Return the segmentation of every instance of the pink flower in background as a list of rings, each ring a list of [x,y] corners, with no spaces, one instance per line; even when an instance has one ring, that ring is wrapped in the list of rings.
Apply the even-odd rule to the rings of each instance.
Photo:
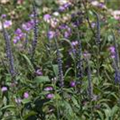
[[[4,92],[8,90],[8,88],[4,86],[1,88],[2,93],[3,92]]]
[[[17,4],[22,4],[24,0],[17,0]]]
[[[75,87],[76,85],[75,81],[71,81],[70,84],[71,87]]]
[[[114,59],[115,57],[115,51],[116,53],[115,48],[114,46],[111,46],[107,49],[109,50],[111,54],[111,58]]]
[[[78,45],[78,41],[72,41],[71,43],[73,46],[77,46]]]
[[[93,29],[96,25],[96,23],[94,22],[93,23],[92,21],[91,26]]]
[[[115,54],[115,48],[116,47],[113,46],[109,47],[109,49],[111,53],[111,54]]]
[[[64,32],[64,37],[67,38],[70,36],[70,33],[67,31]]]
[[[54,96],[54,94],[49,94],[46,96],[48,99],[52,99]]]
[[[49,14],[45,14],[43,18],[44,20],[45,21],[49,23],[51,18],[51,15]]]
[[[62,5],[66,4],[70,4],[70,1],[68,0],[57,0],[58,4]]]
[[[91,55],[91,54],[86,51],[83,53],[83,57],[86,59],[90,59]]]
[[[23,98],[28,98],[29,97],[29,93],[27,92],[25,92],[23,96],[25,97]]]
[[[96,7],[102,8],[106,8],[105,4],[103,2],[93,1],[92,0],[91,5],[92,5]]]
[[[114,10],[116,11],[112,11],[112,16],[113,14],[114,19],[119,20],[120,20],[120,10]]]
[[[9,28],[12,24],[12,21],[10,20],[5,20],[3,24],[5,28]]]
[[[35,72],[36,75],[40,76],[44,75],[43,74],[41,69],[37,69]]]
[[[59,22],[59,20],[55,18],[52,18],[50,21],[50,23],[51,27],[55,28],[55,26],[56,28]]]
[[[54,88],[50,86],[48,87],[47,87],[43,90],[48,91],[52,91],[53,89]]]
[[[114,59],[115,57],[115,55],[111,55],[111,58]]]
[[[99,4],[99,2],[97,1],[93,1],[90,3],[94,6],[98,6]]]

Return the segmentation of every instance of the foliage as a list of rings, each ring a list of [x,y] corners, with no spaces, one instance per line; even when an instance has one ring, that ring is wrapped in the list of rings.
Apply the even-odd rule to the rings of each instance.
[[[20,0],[8,0],[8,2],[0,4],[0,45],[1,43],[0,52],[0,88],[1,86],[0,95],[0,119],[3,120],[118,120],[120,117],[120,71],[119,54],[120,48],[118,47],[120,43],[119,40],[119,27],[120,13],[115,13],[115,10],[110,10],[111,4],[109,1],[105,4],[97,1],[90,2],[86,0],[77,0],[73,1],[69,0],[43,0],[45,1],[39,0],[28,1]],[[11,67],[14,67],[14,74],[11,73]],[[12,44],[6,44],[7,39]]]

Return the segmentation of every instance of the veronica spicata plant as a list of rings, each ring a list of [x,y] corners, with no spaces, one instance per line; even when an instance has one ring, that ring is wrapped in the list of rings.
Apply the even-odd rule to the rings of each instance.
[[[31,59],[32,61],[35,53],[35,50],[37,45],[38,37],[38,28],[37,17],[37,13],[35,3],[34,1],[33,6],[33,14],[34,18],[33,16],[34,24],[34,37],[32,43],[32,49],[31,53],[32,51],[31,55]]]
[[[14,62],[12,50],[11,45],[10,37],[7,31],[4,27],[3,22],[2,25],[2,29],[5,42],[6,48],[6,54],[8,59],[9,65],[9,71],[13,79],[14,76],[15,78],[15,71]]]

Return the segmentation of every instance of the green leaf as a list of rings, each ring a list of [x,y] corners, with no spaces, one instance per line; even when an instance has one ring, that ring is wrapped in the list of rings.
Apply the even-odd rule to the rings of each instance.
[[[68,115],[72,116],[73,112],[72,108],[68,102],[64,101],[64,103],[65,111],[66,115],[70,116]]]
[[[24,58],[28,64],[29,67],[27,68],[32,72],[34,72],[35,71],[33,66],[30,60],[25,54],[21,54]]]
[[[24,120],[27,120],[30,119],[28,120],[33,119],[31,117],[36,115],[37,113],[33,111],[30,111],[29,113],[24,116]]]
[[[55,65],[51,65],[53,66],[53,70],[55,74],[55,76],[58,76],[58,65],[56,63]]]
[[[67,75],[73,68],[70,67],[70,69],[69,67],[65,73],[64,77],[64,79]]]
[[[106,109],[104,110],[106,117],[107,118],[109,119],[111,116],[111,109]]]
[[[30,98],[26,98],[22,100],[22,103],[25,104],[31,102],[31,99]]]
[[[115,105],[112,109],[112,112],[111,112],[113,119],[115,115],[119,110],[119,107]]]
[[[3,101],[4,105],[7,105],[7,99],[4,95]]]
[[[49,80],[48,76],[37,76],[35,79],[36,84],[37,83],[41,83],[50,82],[50,78]]]
[[[72,99],[72,100],[75,106],[79,108],[80,108],[80,106],[77,101],[73,96]]]
[[[108,19],[108,23],[111,24],[117,24],[118,23],[117,19],[116,21],[114,17],[112,17]]]
[[[104,120],[104,116],[102,112],[98,110],[95,112],[97,112],[100,118],[100,120]]]
[[[0,109],[0,111],[11,108],[15,108],[15,106],[13,105],[7,105],[3,107]]]

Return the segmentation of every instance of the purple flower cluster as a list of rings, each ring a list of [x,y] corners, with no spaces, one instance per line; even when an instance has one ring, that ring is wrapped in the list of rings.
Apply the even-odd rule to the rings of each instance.
[[[69,54],[70,55],[74,55],[75,58],[76,54],[77,51],[74,47],[68,50]]]
[[[46,96],[47,99],[52,99],[54,96],[54,94],[52,93],[48,93]],[[47,92],[52,91],[53,91],[53,87],[49,86],[47,87],[46,88],[45,86],[44,91],[49,91]]]
[[[36,75],[38,76],[42,76],[43,74],[41,69],[37,69],[35,72]]]
[[[13,41],[15,44],[19,42],[17,41],[20,41],[26,38],[26,32],[29,32],[34,29],[34,21],[31,14],[31,20],[29,20],[29,21],[22,24],[21,27],[22,28],[17,28],[17,30],[15,32],[15,36],[13,40]],[[38,20],[35,21],[38,23]],[[7,24],[7,23],[6,22],[6,24]]]
[[[59,7],[59,11],[62,12],[69,8],[71,5],[70,3],[65,3],[67,4],[64,4]]]
[[[3,23],[5,28],[7,28],[11,26],[12,25],[12,21],[10,20],[5,20],[4,23]]]
[[[72,26],[76,28],[76,27],[80,26],[83,22],[83,17],[84,13],[80,12],[74,12],[76,13],[72,13],[71,16]]]
[[[15,44],[19,41],[25,38],[26,34],[19,28],[15,31],[15,36],[13,40],[13,41]]]
[[[48,31],[47,35],[49,40],[54,38],[55,36],[55,31]]]
[[[77,46],[78,45],[78,41],[72,41],[71,43],[73,46]]]
[[[63,35],[66,39],[67,38],[71,35],[71,28],[65,24],[63,24],[59,26],[60,31],[64,31]]]
[[[106,8],[105,4],[103,2],[93,1],[92,0],[91,5],[101,8]]]
[[[31,20],[27,22],[22,24],[22,29],[28,32],[34,28],[34,22],[35,21]],[[37,20],[37,22],[38,22],[38,21]]]

